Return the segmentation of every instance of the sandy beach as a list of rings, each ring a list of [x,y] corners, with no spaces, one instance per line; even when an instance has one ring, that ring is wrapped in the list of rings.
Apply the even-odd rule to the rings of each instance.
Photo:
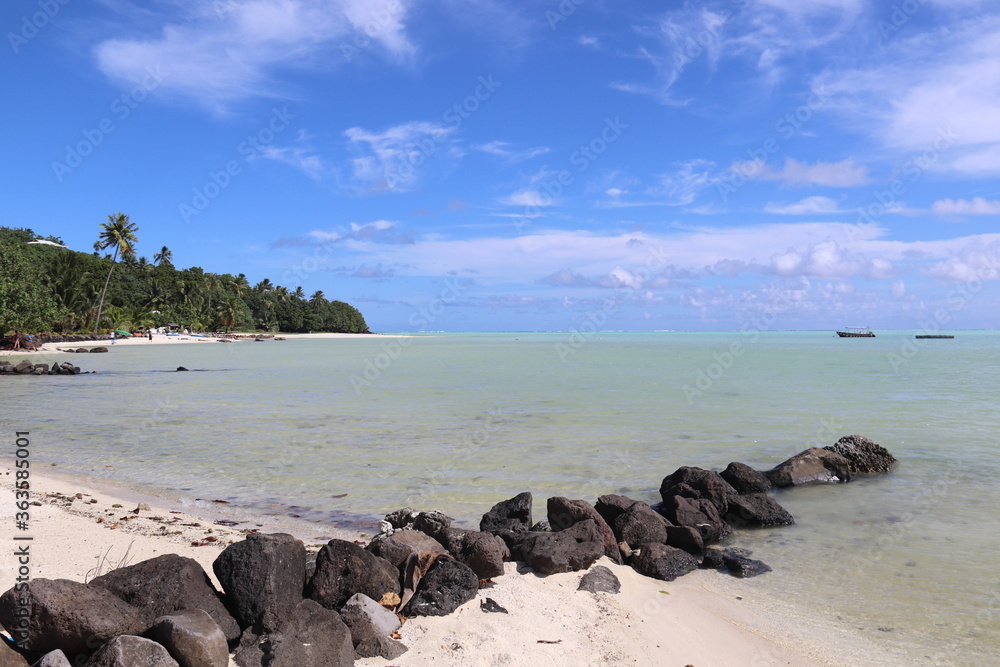
[[[542,577],[515,563],[506,563],[506,572],[450,617],[410,619],[401,629],[402,642],[410,648],[393,665],[574,665],[578,664],[710,666],[823,665],[843,664],[844,654],[829,647],[833,642],[809,640],[805,626],[762,613],[755,601],[760,585],[750,580],[734,580],[712,571],[697,571],[669,584],[640,576],[628,567],[615,565],[605,558],[601,560],[623,583],[619,594],[577,592],[581,572]],[[350,539],[362,537],[303,523],[278,526],[253,524],[221,525],[215,519],[159,499],[94,488],[80,481],[32,472],[32,508],[28,532],[32,540],[31,577],[87,581],[102,572],[171,552],[197,560],[213,578],[212,562],[227,545],[243,539],[245,529],[291,532],[313,550],[332,537]],[[13,471],[3,469],[1,521],[8,539],[13,538],[14,516]],[[510,613],[484,613],[479,605],[488,596]],[[357,660],[358,665],[388,665],[384,659]]]
[[[49,342],[41,345],[38,350],[29,352],[23,349],[15,350],[0,350],[0,357],[22,356],[30,360],[33,355],[44,353],[61,353],[61,348],[94,347],[98,346],[109,347],[143,345],[179,345],[216,343],[225,336],[202,336],[187,334],[175,335],[155,334],[151,340],[147,336],[118,337],[113,344],[110,340],[91,340],[68,343]],[[273,343],[273,336],[285,339],[275,342],[286,342],[310,339],[374,339],[400,337],[400,335],[390,334],[309,333],[311,334],[263,334],[272,337],[264,340]],[[236,343],[254,342],[254,334],[246,333],[234,333],[232,339]]]

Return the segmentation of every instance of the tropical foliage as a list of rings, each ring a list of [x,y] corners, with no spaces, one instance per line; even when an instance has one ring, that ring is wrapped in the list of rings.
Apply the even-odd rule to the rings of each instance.
[[[171,252],[165,245],[154,256],[154,262],[136,255],[138,227],[119,212],[102,224],[93,255],[44,244],[27,245],[39,237],[30,229],[0,228],[0,335],[14,330],[63,333],[115,329],[134,330],[176,323],[193,331],[254,331],[367,333],[368,327],[360,312],[345,302],[327,299],[320,291],[307,298],[301,287],[292,289],[273,284],[267,278],[252,287],[244,275],[206,273],[200,268],[175,269]],[[49,242],[63,244],[59,237],[46,237]]]

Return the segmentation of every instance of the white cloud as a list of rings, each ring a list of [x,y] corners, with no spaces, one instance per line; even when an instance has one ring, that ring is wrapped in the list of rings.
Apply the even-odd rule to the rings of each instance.
[[[416,52],[406,35],[404,24],[412,0],[254,0],[245,2],[203,2],[187,17],[167,16],[157,17],[164,26],[159,35],[152,37],[125,36],[106,40],[97,45],[95,53],[100,70],[110,78],[133,85],[142,83],[149,75],[149,67],[161,70],[165,76],[157,88],[219,111],[225,110],[232,102],[254,97],[270,97],[287,94],[277,82],[277,73],[285,67],[329,67],[331,63],[346,62],[342,47],[355,45],[355,36],[364,36],[378,50],[396,58],[407,58]]]
[[[526,188],[517,191],[508,196],[501,199],[500,203],[507,206],[523,207],[527,209],[546,208],[554,205],[559,202],[554,198],[536,189]]]
[[[474,145],[473,149],[500,157],[504,158],[505,162],[512,163],[522,162],[544,154],[549,152],[550,149],[546,147],[538,147],[519,150],[513,150],[509,148],[510,144],[506,142],[498,141],[492,141],[485,144]]]
[[[955,200],[949,199],[945,199],[934,202],[932,206],[932,212],[939,215],[946,216],[981,215],[1000,215],[1000,201],[996,200],[987,200],[981,197],[974,197],[970,200],[960,199]]]
[[[1000,125],[995,121],[1000,115],[1000,68],[995,67],[1000,54],[1000,17],[979,14],[975,20],[953,22],[932,32],[896,33],[881,58],[852,69],[830,69],[815,81],[830,98],[828,105],[865,129],[880,145],[914,157],[931,151],[939,155],[930,168],[974,175],[988,175],[1000,172]]]
[[[788,157],[780,170],[776,170],[772,166],[756,161],[737,162],[730,167],[730,171],[741,174],[752,179],[770,181],[779,181],[784,186],[800,186],[853,187],[867,184],[870,180],[867,167],[856,163],[853,157],[836,163],[817,161],[813,165]]]
[[[768,203],[765,207],[765,212],[773,214],[790,215],[829,214],[842,213],[836,201],[828,197],[822,196],[811,196],[803,199],[796,203],[788,204]]]
[[[435,156],[448,155],[456,158],[460,153],[451,140],[455,127],[430,122],[414,121],[389,128],[381,132],[372,132],[359,127],[353,127],[343,132],[349,142],[350,148],[361,155],[350,160],[352,181],[351,186],[358,190],[371,192],[406,191],[412,189],[417,182],[419,174]]]
[[[312,178],[317,179],[321,178],[327,170],[318,156],[310,154],[309,150],[299,147],[289,147],[281,148],[274,146],[266,146],[258,153],[260,157],[277,161],[291,166],[304,172]]]

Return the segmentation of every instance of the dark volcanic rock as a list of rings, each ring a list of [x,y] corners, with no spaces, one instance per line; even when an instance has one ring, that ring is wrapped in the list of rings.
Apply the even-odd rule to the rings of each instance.
[[[549,523],[554,531],[563,530],[583,520],[593,520],[597,525],[603,537],[605,553],[613,562],[621,564],[621,560],[618,541],[614,532],[602,516],[590,504],[583,500],[573,500],[563,497],[550,497],[547,502],[547,515]]]
[[[14,372],[21,374],[29,374],[33,372],[34,366],[29,360],[23,360],[14,366]]]
[[[193,608],[157,618],[150,632],[157,642],[164,646],[182,667],[227,667],[229,662],[229,651],[227,639],[221,629],[211,616],[202,609]]]
[[[460,562],[470,567],[476,574],[479,579],[486,579],[502,575],[504,571],[503,563],[505,555],[509,557],[509,551],[502,539],[489,533],[481,532],[468,532],[463,535],[457,550],[452,555]]]
[[[671,526],[666,529],[667,533],[666,544],[683,550],[696,556],[701,555],[704,550],[704,542],[700,533],[696,528],[689,526]]]
[[[170,655],[166,648],[152,640],[132,635],[120,635],[103,645],[91,658],[84,667],[179,667],[178,663]]]
[[[638,573],[660,580],[671,581],[699,567],[696,558],[684,550],[662,544],[651,543],[642,545],[639,555],[633,559],[632,566]]]
[[[420,616],[445,616],[455,611],[458,607],[474,598],[478,590],[479,580],[471,568],[451,558],[441,556],[420,581],[413,596],[402,610],[402,614],[407,617]]]
[[[618,541],[625,542],[634,549],[647,542],[665,543],[667,536],[666,529],[669,522],[644,502],[636,501],[626,510],[617,517],[613,524],[614,535]]]
[[[604,566],[599,565],[594,567],[582,576],[577,589],[594,593],[600,592],[604,592],[616,594],[620,591],[621,583],[611,570]]]
[[[435,511],[429,512],[420,512],[415,518],[413,524],[413,529],[424,533],[441,542],[445,537],[451,526],[452,519],[443,513]]]
[[[731,575],[741,578],[745,578],[752,577],[772,571],[771,567],[761,561],[748,558],[748,557],[727,552],[723,553],[724,564]]]
[[[328,609],[339,610],[355,593],[362,593],[375,600],[381,600],[383,595],[388,592],[400,594],[399,570],[388,561],[378,557],[352,542],[334,539],[322,548],[317,556],[316,571],[306,588],[306,595]]]
[[[236,641],[240,635],[240,626],[226,608],[206,573],[197,561],[169,553],[131,566],[116,569],[91,581],[90,585],[108,590],[129,604],[147,611],[151,619],[182,610],[199,608],[207,612],[223,631],[227,641]]]
[[[498,503],[492,507],[490,511],[483,515],[480,525],[481,532],[488,532],[503,537],[506,543],[513,548],[518,539],[517,533],[528,532],[532,526],[532,496],[530,492],[523,492],[512,498]]]
[[[694,467],[683,466],[664,478],[660,487],[661,498],[665,501],[669,497],[677,495],[697,499],[708,499],[714,504],[720,515],[725,515],[728,507],[728,497],[738,492],[716,472]]]
[[[108,348],[101,346],[98,347],[90,348],[89,352],[92,353],[106,353],[109,351]]]
[[[107,590],[64,579],[52,580],[41,578],[29,581],[25,591],[17,591],[13,588],[0,596],[0,622],[16,640],[21,640],[19,609],[30,608],[27,631],[28,648],[33,652],[44,653],[60,648],[70,656],[89,655],[102,643],[118,635],[141,633],[149,626],[150,616],[144,611],[131,606]]]
[[[275,605],[295,606],[302,600],[306,557],[304,545],[289,534],[272,534],[250,533],[244,541],[230,545],[214,560],[213,569],[228,598],[230,608],[240,625],[245,628],[251,624],[268,608]]]
[[[275,607],[264,612],[260,622],[245,630],[233,657],[239,667],[352,667],[354,663],[354,650],[350,632],[337,613],[324,608],[314,601],[306,599],[293,607],[282,607],[280,616],[274,616]]]
[[[408,507],[389,512],[383,519],[388,522],[393,529],[401,529],[412,525],[416,516],[420,513],[415,510]]]
[[[850,462],[844,456],[828,450],[819,448],[811,448],[802,452],[783,462],[771,470],[764,473],[775,487],[786,487],[817,483],[845,483],[851,481]]]
[[[516,558],[525,562],[538,573],[545,575],[587,569],[604,554],[604,546],[603,537],[596,523],[590,519],[575,524],[566,530],[554,532],[531,532],[512,552]]]
[[[356,595],[343,608],[340,615],[350,632],[356,658],[382,657],[390,661],[403,654],[408,648],[401,643],[393,640],[388,636],[399,627],[400,623],[395,615],[366,596]],[[392,619],[392,625],[386,625],[383,614]],[[375,618],[371,617],[373,612],[379,615]]]
[[[386,560],[398,569],[401,569],[411,554],[420,552],[447,553],[447,549],[439,542],[425,533],[415,530],[398,530],[391,535],[378,535],[366,546],[366,550],[377,556]]]
[[[58,649],[47,653],[35,663],[31,667],[74,667],[68,659],[64,652]],[[7,665],[0,660],[0,664],[4,667],[12,667]]]
[[[764,474],[743,463],[737,462],[731,462],[726,469],[718,474],[740,494],[766,493],[771,490],[772,484]]]
[[[862,435],[850,435],[841,438],[836,444],[823,448],[843,456],[849,461],[851,472],[857,474],[875,474],[889,472],[897,462],[896,458],[885,448]]]
[[[726,519],[733,527],[764,527],[794,524],[794,519],[774,498],[765,493],[758,493],[738,496],[730,499],[729,509]]]
[[[704,554],[700,567],[706,569],[721,569],[725,564],[725,557],[722,551],[718,549],[707,549]]]
[[[628,509],[637,501],[628,497],[614,494],[607,494],[599,497],[594,507],[597,512],[602,516],[609,526],[613,526],[617,518]]]
[[[696,499],[680,496],[669,496],[659,507],[659,511],[674,525],[690,526],[696,528],[701,535],[704,544],[711,544],[731,535],[732,531],[731,526],[723,520],[714,504],[706,499]]]

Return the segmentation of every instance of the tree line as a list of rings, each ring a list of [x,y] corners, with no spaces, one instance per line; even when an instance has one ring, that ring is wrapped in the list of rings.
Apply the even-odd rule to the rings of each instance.
[[[134,331],[177,324],[192,331],[237,331],[366,333],[369,329],[360,311],[345,302],[329,299],[319,290],[307,298],[301,286],[291,289],[265,279],[251,287],[244,274],[215,274],[196,267],[179,269],[174,266],[172,253],[165,245],[149,259],[136,253],[138,228],[125,214],[115,213],[101,226],[93,254],[68,250],[58,236],[39,237],[32,229],[0,227],[0,336],[10,331],[68,333],[120,330]]]

